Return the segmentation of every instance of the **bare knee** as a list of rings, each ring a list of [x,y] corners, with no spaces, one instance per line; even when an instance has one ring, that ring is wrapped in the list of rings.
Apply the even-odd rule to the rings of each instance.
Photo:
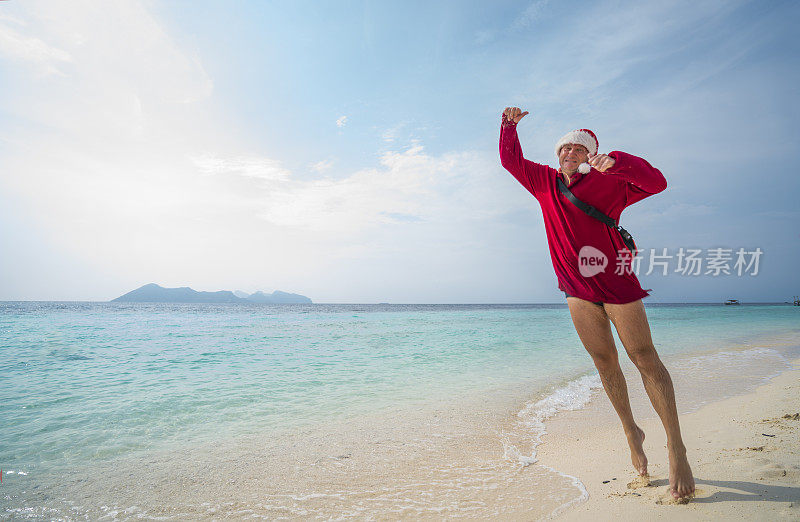
[[[627,350],[630,359],[643,375],[651,376],[657,374],[663,366],[655,349],[651,344]]]
[[[600,373],[602,373],[613,370],[619,367],[618,356],[616,350],[607,350],[590,352],[590,354],[596,367]]]

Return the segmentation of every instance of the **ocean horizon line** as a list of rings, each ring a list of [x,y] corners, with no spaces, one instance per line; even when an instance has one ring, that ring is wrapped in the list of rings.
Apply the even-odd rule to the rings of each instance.
[[[292,306],[341,305],[355,305],[390,306],[394,305],[411,306],[516,306],[539,305],[565,305],[566,301],[550,302],[350,302],[328,301],[308,303],[260,303],[256,302],[248,303],[200,302],[178,302],[141,301],[137,302],[120,302],[115,304],[125,305],[136,304],[182,304],[205,305],[216,305],[227,304],[237,306],[241,305]],[[0,303],[86,303],[101,304],[112,303],[114,300],[79,300],[51,299],[10,299],[8,300],[0,300]],[[647,305],[720,305],[725,303],[722,299],[717,301],[643,301]],[[745,301],[739,300],[739,305],[793,305],[792,301]]]

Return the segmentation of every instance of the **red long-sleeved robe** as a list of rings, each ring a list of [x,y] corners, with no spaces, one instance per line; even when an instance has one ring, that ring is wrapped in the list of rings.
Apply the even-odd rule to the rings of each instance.
[[[630,269],[630,254],[627,260],[618,253],[628,251],[618,232],[586,214],[574,205],[557,189],[557,178],[562,175],[553,168],[524,159],[514,123],[504,120],[501,126],[500,145],[501,164],[539,201],[542,210],[551,258],[559,284],[559,289],[571,295],[588,301],[621,304],[635,301],[648,295]],[[588,174],[575,173],[568,187],[577,198],[593,206],[618,222],[621,213],[627,206],[666,189],[666,180],[660,171],[641,158],[615,150],[608,155],[615,160],[614,166],[602,173],[593,168]],[[594,249],[585,247],[593,247],[607,257],[607,263],[601,271],[588,277],[581,274],[581,265],[586,274],[598,269],[588,265],[601,258]]]

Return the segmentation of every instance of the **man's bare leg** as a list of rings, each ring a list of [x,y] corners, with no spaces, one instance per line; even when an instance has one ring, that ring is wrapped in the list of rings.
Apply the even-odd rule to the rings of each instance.
[[[630,406],[626,382],[621,370],[609,320],[602,306],[570,296],[567,300],[574,325],[583,344],[591,356],[600,375],[603,386],[622,423],[630,447],[632,464],[641,475],[647,475],[647,459],[643,450],[644,432],[635,424]]]
[[[654,408],[658,414],[666,431],[670,472],[669,480],[673,497],[678,498],[687,496],[694,492],[695,485],[690,466],[686,456],[686,451],[681,435],[672,380],[656,351],[652,342],[651,333],[642,301],[638,301],[621,305],[605,304],[605,310],[607,315],[615,325],[618,334],[630,358],[639,370],[647,393]]]

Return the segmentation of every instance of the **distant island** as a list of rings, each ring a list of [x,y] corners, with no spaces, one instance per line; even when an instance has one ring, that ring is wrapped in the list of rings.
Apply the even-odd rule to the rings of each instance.
[[[303,295],[278,291],[268,294],[260,291],[250,294],[243,292],[220,291],[214,292],[196,291],[188,287],[172,288],[166,288],[154,283],[150,283],[110,301],[113,302],[148,302],[171,303],[254,303],[277,304],[312,304],[312,300]]]

